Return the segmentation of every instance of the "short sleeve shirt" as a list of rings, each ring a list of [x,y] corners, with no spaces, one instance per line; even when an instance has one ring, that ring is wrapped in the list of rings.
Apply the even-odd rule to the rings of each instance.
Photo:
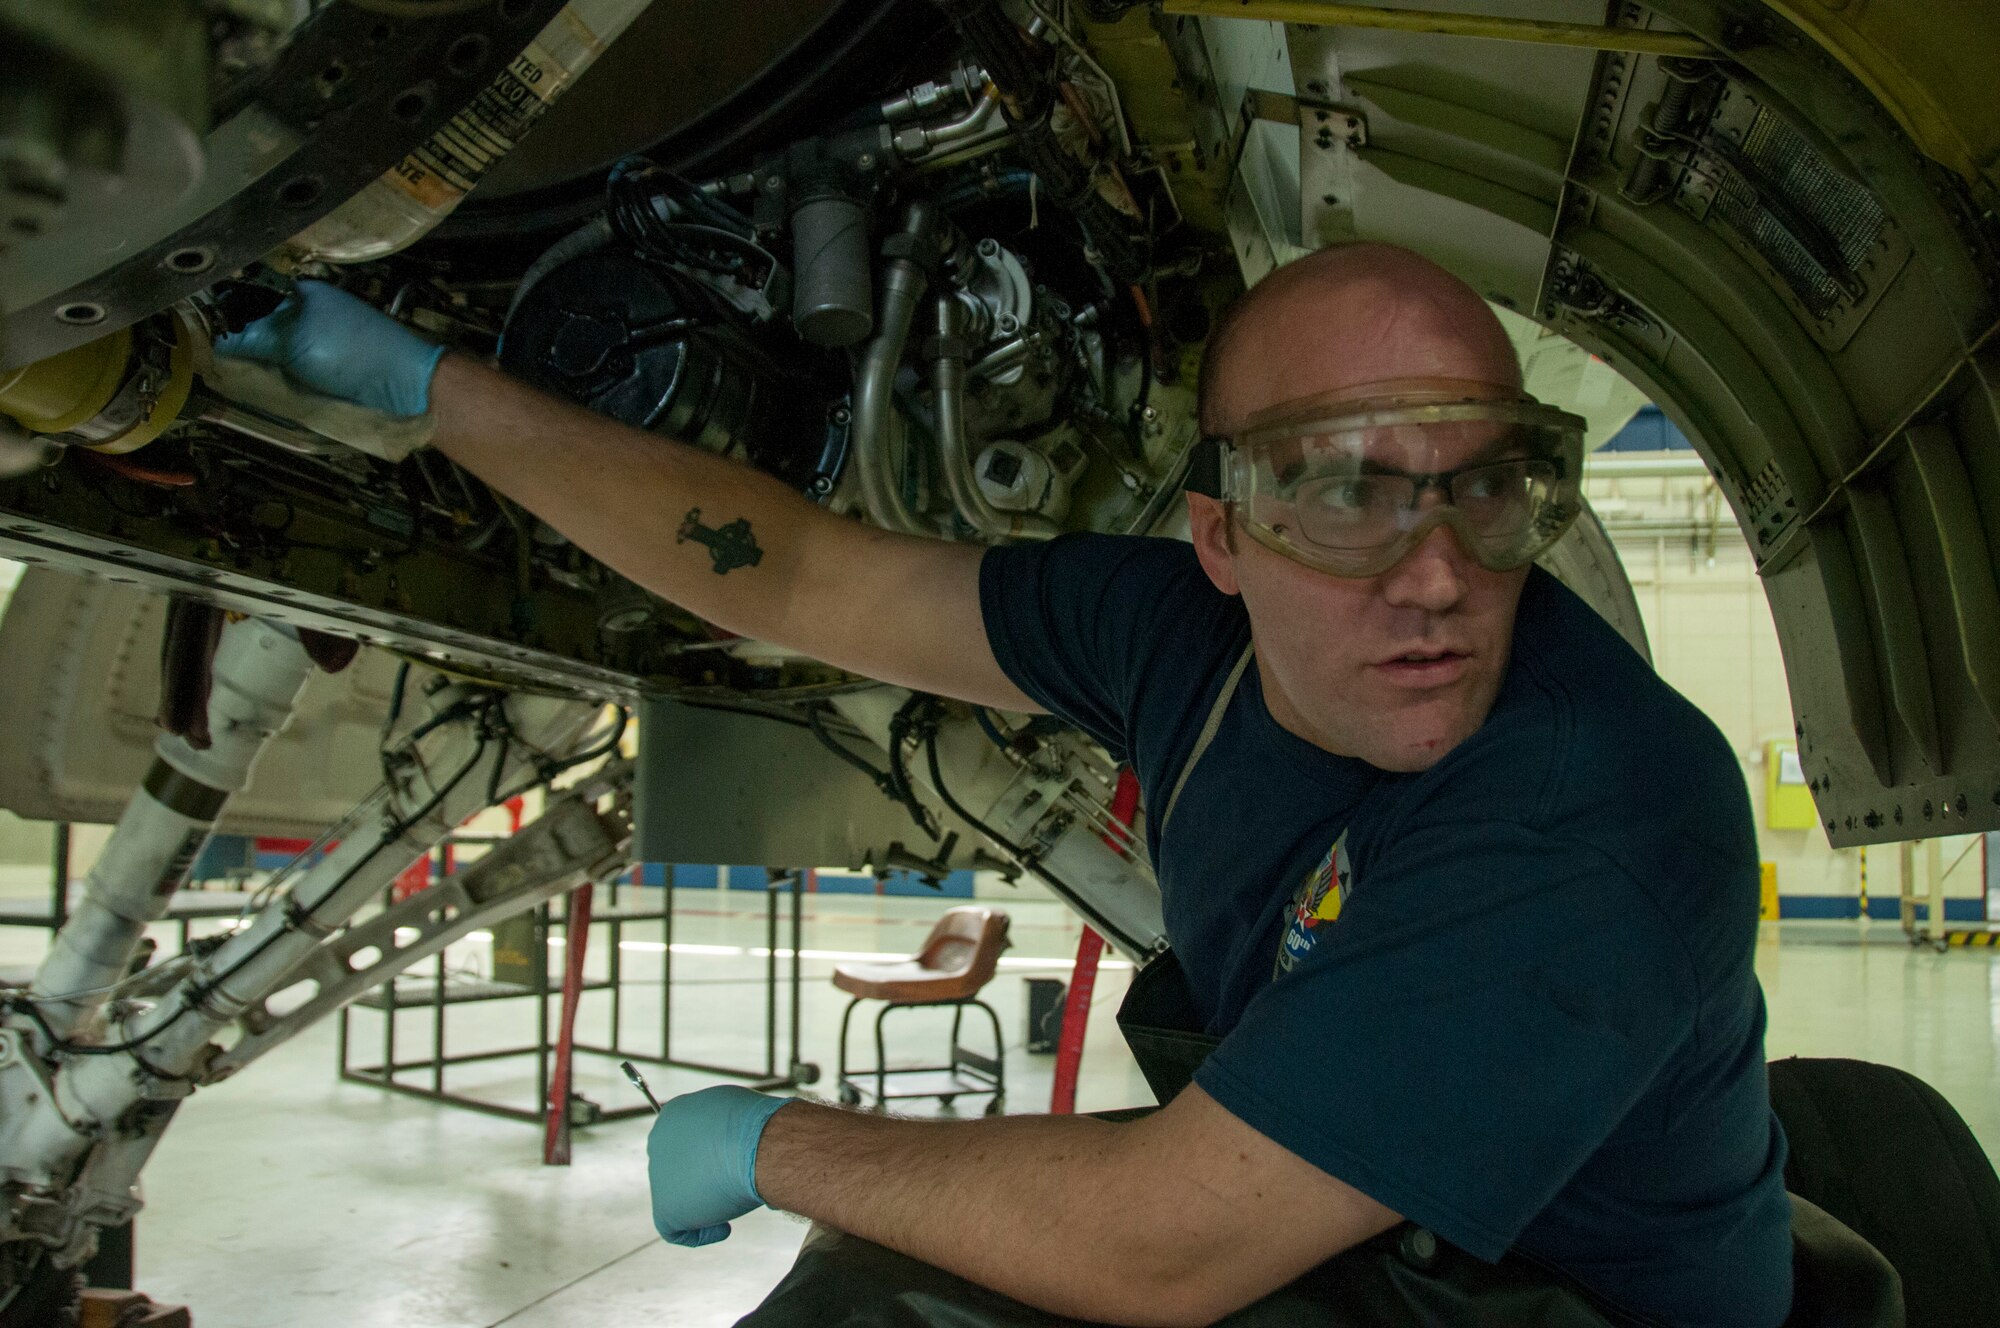
[[[1764,1006],[1751,964],[1759,899],[1755,830],[1739,766],[1722,735],[1575,595],[1537,568],[1523,590],[1508,671],[1483,727],[1426,772],[1395,775],[1321,749],[1277,724],[1249,667],[1164,829],[1149,819],[1148,845],[1162,888],[1166,927],[1206,1029],[1223,1039],[1195,1079],[1220,1105],[1277,1143],[1477,1256],[1492,1260],[1512,1249],[1561,1270],[1620,1307],[1675,1323],[1778,1325],[1791,1304],[1789,1210],[1782,1183],[1784,1138],[1770,1110],[1762,1047]],[[1078,535],[988,552],[980,576],[984,620],[998,663],[1027,695],[1131,762],[1156,817],[1251,633],[1241,602],[1214,589],[1186,544],[1163,539]]]

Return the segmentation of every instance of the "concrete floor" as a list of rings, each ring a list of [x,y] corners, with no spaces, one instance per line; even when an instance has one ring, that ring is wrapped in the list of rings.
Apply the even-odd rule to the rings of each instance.
[[[642,1118],[580,1130],[571,1168],[541,1167],[538,1128],[335,1080],[335,1025],[328,1020],[185,1106],[148,1170],[138,1237],[140,1287],[158,1299],[192,1305],[200,1328],[329,1328],[359,1324],[451,1328],[730,1324],[755,1305],[789,1266],[804,1228],[766,1211],[740,1221],[729,1241],[695,1251],[660,1243],[648,1224]],[[1992,1153],[2000,1146],[2000,971],[1990,951],[1914,952],[1891,924],[1821,923],[1768,926],[1757,956],[1771,1008],[1769,1055],[1856,1056],[1905,1067],[1938,1086]],[[763,915],[756,895],[683,892],[675,939],[675,1053],[683,1057],[762,1063]],[[934,900],[821,895],[807,903],[804,1056],[831,1070],[842,999],[826,983],[837,957],[914,951],[940,907]],[[1006,1031],[1010,1110],[1035,1111],[1047,1105],[1052,1058],[1023,1052],[1023,976],[1064,973],[1078,933],[1069,913],[1050,902],[1010,901],[1015,947],[988,992]],[[1087,1111],[1151,1100],[1110,1019],[1130,975],[1118,966],[1100,978],[1078,1104]],[[639,924],[626,932],[627,1046],[658,1045],[659,932]],[[532,1004],[521,999],[452,1009],[453,1050],[512,1044],[532,1036]],[[524,1058],[453,1070],[450,1085],[525,1105],[532,1096],[531,1064]],[[579,1057],[579,1091],[605,1106],[628,1105],[636,1096],[608,1059]],[[927,1053],[945,1034],[926,1012],[907,1012],[890,1045]],[[44,940],[39,932],[0,929],[0,964],[32,961]],[[715,1081],[699,1074],[643,1067],[660,1096]],[[380,1014],[354,1015],[356,1055],[380,1054]],[[402,1014],[403,1055],[427,1046],[429,1013]],[[583,1008],[582,1036],[603,1036],[607,997],[593,994]],[[487,961],[486,947],[468,943],[447,956],[451,968],[477,972]],[[32,888],[25,878],[0,872],[0,890]],[[592,969],[601,971],[606,937],[597,933]]]

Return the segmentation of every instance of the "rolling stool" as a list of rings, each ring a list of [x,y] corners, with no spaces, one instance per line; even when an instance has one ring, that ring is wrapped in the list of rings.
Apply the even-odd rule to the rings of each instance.
[[[998,1115],[1004,1108],[1004,1050],[998,1014],[977,995],[994,976],[1001,951],[1007,947],[1008,915],[999,909],[960,907],[948,910],[937,922],[920,952],[909,959],[887,964],[837,964],[831,981],[853,997],[842,1018],[837,1078],[840,1101],[853,1107],[870,1096],[878,1109],[891,1100],[936,1097],[947,1107],[961,1094],[992,1094],[985,1114]],[[888,1070],[883,1026],[889,1013],[900,1008],[954,1006],[948,1065]],[[875,1021],[876,1066],[854,1072],[874,1082],[872,1092],[849,1078],[848,1027],[856,1007],[869,998],[885,1002]],[[986,1014],[993,1029],[994,1052],[991,1058],[958,1045],[964,1008],[973,1005]]]

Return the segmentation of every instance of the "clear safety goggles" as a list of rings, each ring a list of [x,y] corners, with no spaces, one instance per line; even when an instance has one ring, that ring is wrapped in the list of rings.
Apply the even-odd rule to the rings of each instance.
[[[1584,420],[1524,396],[1493,400],[1491,386],[1439,379],[1375,385],[1367,397],[1343,400],[1326,396],[1273,408],[1252,418],[1233,439],[1224,440],[1220,494],[1253,538],[1274,551],[1334,575],[1359,578],[1385,572],[1441,525],[1451,527],[1467,553],[1488,570],[1507,570],[1530,562],[1559,539],[1579,513]]]

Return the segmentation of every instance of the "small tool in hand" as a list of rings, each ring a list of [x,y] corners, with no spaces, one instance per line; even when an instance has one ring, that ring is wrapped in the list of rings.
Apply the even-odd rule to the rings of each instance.
[[[661,1105],[640,1073],[630,1060],[620,1062],[620,1068],[633,1085],[643,1094],[656,1114],[661,1110]]]

